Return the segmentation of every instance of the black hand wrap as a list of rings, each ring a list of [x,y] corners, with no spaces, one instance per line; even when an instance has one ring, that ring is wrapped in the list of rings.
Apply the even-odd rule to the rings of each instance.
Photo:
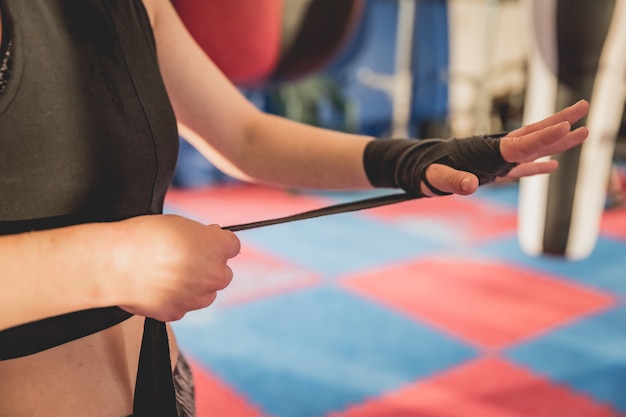
[[[434,193],[438,195],[445,195],[450,194],[437,189],[428,182],[425,175],[426,168],[434,163],[444,164],[456,169],[472,173],[477,176],[481,185],[494,181],[496,177],[503,176],[518,164],[505,161],[500,152],[500,140],[505,134],[477,136],[460,139],[400,139],[374,140],[368,143],[364,152],[364,165],[367,177],[373,186],[380,187],[400,188],[413,195],[422,196],[421,187],[422,182]]]

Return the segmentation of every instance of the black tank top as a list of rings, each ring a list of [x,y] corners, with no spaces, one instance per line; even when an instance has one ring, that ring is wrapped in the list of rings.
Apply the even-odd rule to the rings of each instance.
[[[5,90],[0,97],[0,234],[10,234],[90,222],[110,222],[141,215],[161,213],[165,194],[176,163],[178,140],[175,118],[159,70],[151,26],[141,0],[0,0],[4,26],[11,41],[12,68]],[[130,314],[116,307],[111,307],[68,314],[17,327],[0,332],[0,360],[31,354],[95,332],[125,320]],[[140,365],[154,374],[156,356],[168,361],[164,352],[154,352],[167,348],[167,336],[162,323],[147,321]],[[140,372],[138,380],[153,378]]]
[[[134,216],[161,212],[164,197],[175,165],[178,142],[175,120],[159,71],[150,25],[140,0],[0,0],[0,4],[11,32],[13,64],[10,82],[0,100],[0,234],[47,228],[91,221],[114,221]]]

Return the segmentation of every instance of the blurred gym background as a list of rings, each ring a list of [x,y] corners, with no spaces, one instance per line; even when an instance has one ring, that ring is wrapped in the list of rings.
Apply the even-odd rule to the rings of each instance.
[[[253,103],[263,110],[315,125],[381,137],[457,137],[510,130],[522,125],[529,65],[534,34],[528,0],[214,0],[210,1],[174,0],[175,5],[196,39],[216,63]],[[174,183],[178,186],[204,185],[229,180],[193,150],[183,139],[179,167]],[[624,135],[626,123],[622,122],[616,142],[616,160],[623,161],[626,157]],[[572,14],[576,15],[576,3],[571,3]]]
[[[180,344],[195,368],[199,417],[222,415],[232,417],[372,417],[395,416],[459,417],[586,416],[622,417],[626,415],[626,215],[623,209],[625,146],[623,67],[619,67],[609,95],[596,96],[596,102],[608,102],[622,118],[599,120],[612,155],[601,162],[611,173],[600,189],[606,197],[593,252],[582,259],[530,255],[518,246],[519,187],[515,184],[484,187],[471,198],[443,197],[240,233],[244,250],[232,265],[236,278],[214,305],[175,323]],[[266,111],[314,125],[379,137],[455,137],[512,130],[524,123],[532,104],[551,94],[530,82],[540,48],[546,45],[545,25],[557,35],[556,27],[567,28],[569,47],[546,49],[562,61],[561,97],[590,98],[596,75],[608,66],[599,58],[614,10],[625,9],[621,0],[172,0],[191,33],[224,72],[256,106]],[[241,184],[217,170],[186,143],[185,136],[194,134],[182,127],[179,163],[167,204],[168,210],[207,222],[227,225],[276,217],[362,197],[363,193],[313,193],[301,190],[279,190]],[[576,183],[569,161],[557,186]],[[557,15],[535,11],[547,6],[560,10]],[[626,62],[625,52],[612,55],[613,61]]]

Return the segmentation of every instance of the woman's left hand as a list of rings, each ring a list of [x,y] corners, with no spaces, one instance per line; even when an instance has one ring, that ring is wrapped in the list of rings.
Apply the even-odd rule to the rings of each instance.
[[[556,160],[534,162],[540,158],[560,153],[581,144],[587,137],[589,132],[586,127],[580,127],[571,131],[571,126],[585,116],[589,108],[588,101],[582,100],[538,122],[524,126],[506,135],[500,142],[500,150],[503,157],[506,161],[520,163],[504,178],[518,178],[526,176],[552,172],[559,166]]]
[[[500,151],[503,158],[508,162],[514,162],[520,164],[515,167],[504,177],[497,179],[496,182],[505,182],[522,177],[553,172],[558,166],[558,162],[554,160],[544,161],[536,161],[537,159],[562,152],[581,144],[587,137],[589,132],[586,127],[580,127],[571,131],[571,125],[583,118],[587,114],[589,107],[589,102],[582,100],[538,122],[527,125],[511,132],[500,140]],[[432,164],[426,169],[426,174],[430,183],[436,188],[442,191],[463,195],[473,194],[478,188],[479,184],[478,178],[474,174],[458,170],[442,164]],[[430,196],[434,195],[424,184],[421,191],[426,195]]]

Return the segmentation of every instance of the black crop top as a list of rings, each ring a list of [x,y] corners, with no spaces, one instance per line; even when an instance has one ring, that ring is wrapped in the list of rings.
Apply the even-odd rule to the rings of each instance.
[[[0,0],[4,27],[11,41],[12,66],[10,79],[0,99],[0,235],[53,228],[82,223],[116,221],[140,215],[161,213],[165,194],[176,163],[178,140],[175,118],[159,70],[151,26],[141,0]],[[73,313],[28,324],[0,332],[0,360],[28,355],[95,332],[125,320],[130,314],[116,307]],[[160,356],[168,360],[161,350],[168,348],[164,324],[147,320],[140,362],[138,381],[154,379],[155,357]]]

